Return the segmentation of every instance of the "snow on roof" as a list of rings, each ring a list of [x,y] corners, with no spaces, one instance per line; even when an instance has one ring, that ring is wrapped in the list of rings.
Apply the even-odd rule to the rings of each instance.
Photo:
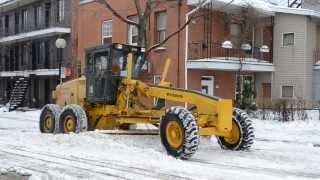
[[[220,9],[231,10],[231,11],[237,9],[245,7],[251,7],[253,8],[260,13],[264,15],[271,16],[275,14],[276,13],[283,13],[300,15],[309,16],[317,18],[320,18],[320,12],[318,11],[308,9],[298,8],[290,8],[286,6],[287,1],[283,0],[212,0],[216,9]],[[188,5],[193,5],[197,4],[201,0],[188,0]]]

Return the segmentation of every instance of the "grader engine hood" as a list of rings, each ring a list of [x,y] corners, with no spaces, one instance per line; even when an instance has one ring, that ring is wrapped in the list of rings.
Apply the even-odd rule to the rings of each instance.
[[[86,95],[86,78],[85,76],[81,76],[83,77],[70,81],[69,81],[57,86],[55,91],[53,91],[53,99],[55,99],[57,104],[61,107],[62,107],[69,104],[78,104],[82,106],[83,106],[85,101]]]

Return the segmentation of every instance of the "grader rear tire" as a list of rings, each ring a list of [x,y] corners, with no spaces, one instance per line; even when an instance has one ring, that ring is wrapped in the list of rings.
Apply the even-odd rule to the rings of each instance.
[[[57,125],[60,113],[61,113],[61,110],[59,106],[55,104],[48,104],[44,106],[41,111],[40,118],[39,126],[41,133],[58,133],[58,127]]]
[[[60,132],[65,133],[70,133],[72,132],[77,133],[84,132],[88,130],[88,122],[87,117],[85,112],[80,105],[71,104],[64,107],[61,113],[59,120],[59,126]]]
[[[254,129],[252,123],[247,114],[243,111],[235,108],[233,111],[233,120],[232,125],[233,123],[233,128],[231,133],[232,137],[228,138],[222,137],[217,137],[218,143],[221,147],[222,149],[238,151],[241,150],[249,150],[253,144],[254,140]]]
[[[162,143],[166,150],[168,154],[179,159],[183,159],[185,160],[190,158],[197,151],[200,140],[199,132],[196,120],[192,114],[186,109],[182,107],[171,107],[166,113],[163,117],[160,123],[160,134]]]

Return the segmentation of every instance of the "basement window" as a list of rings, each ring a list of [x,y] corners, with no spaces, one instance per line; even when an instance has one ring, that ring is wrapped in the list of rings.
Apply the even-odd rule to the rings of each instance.
[[[294,94],[294,87],[292,86],[282,86],[282,98],[291,98],[289,99],[293,98]]]
[[[283,46],[293,46],[294,44],[295,34],[293,33],[284,33],[283,36]]]

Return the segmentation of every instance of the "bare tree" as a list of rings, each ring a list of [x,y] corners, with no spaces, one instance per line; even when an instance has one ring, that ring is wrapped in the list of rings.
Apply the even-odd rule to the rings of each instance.
[[[148,37],[147,30],[148,25],[148,21],[152,12],[152,10],[165,3],[175,1],[179,3],[183,0],[145,0],[144,3],[141,3],[141,0],[133,0],[134,2],[137,14],[138,21],[136,22],[131,20],[126,17],[121,16],[110,4],[111,0],[95,0],[96,2],[101,4],[102,5],[112,13],[112,14],[123,22],[129,25],[133,25],[133,26],[137,27],[138,33],[138,43],[137,41],[138,46],[145,47],[146,49],[146,56],[148,56],[151,51],[157,48],[162,46],[169,40],[180,32],[184,30],[189,23],[198,16],[196,15],[191,15],[187,21],[179,27],[178,26],[177,30],[168,35],[164,40],[160,42],[155,44],[151,44]],[[199,2],[195,8],[199,9],[209,0],[199,0]]]

